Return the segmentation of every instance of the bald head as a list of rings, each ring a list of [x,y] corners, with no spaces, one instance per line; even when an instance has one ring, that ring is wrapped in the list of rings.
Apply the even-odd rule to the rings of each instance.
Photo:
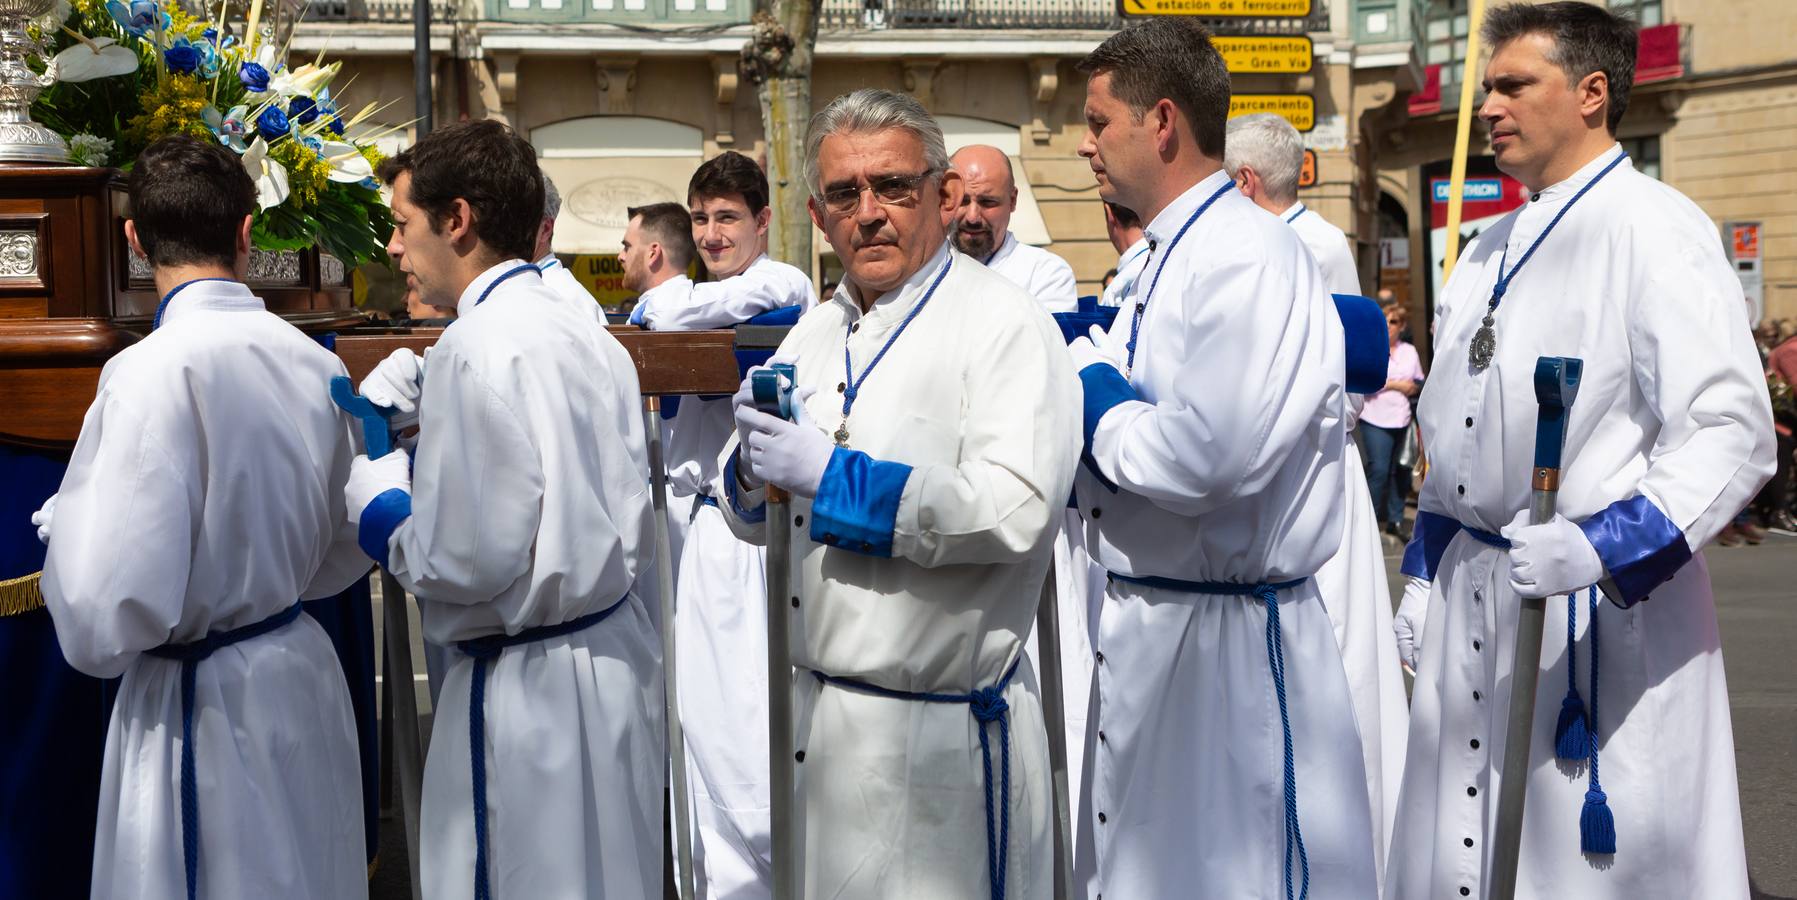
[[[951,158],[951,165],[962,177],[964,190],[954,215],[952,238],[958,250],[982,261],[989,257],[1004,240],[1017,200],[1017,190],[1012,165],[1007,155],[998,148],[987,145],[970,145],[956,152]]]

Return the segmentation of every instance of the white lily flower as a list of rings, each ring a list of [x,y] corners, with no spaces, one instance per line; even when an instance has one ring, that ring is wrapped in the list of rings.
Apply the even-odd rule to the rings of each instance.
[[[49,67],[49,73],[56,81],[74,83],[127,74],[136,70],[139,62],[137,54],[129,48],[117,45],[112,37],[89,38],[87,43],[77,43],[56,54]]]
[[[323,144],[322,155],[329,163],[331,168],[329,180],[342,183],[359,183],[373,176],[373,169],[368,161],[352,143],[339,141],[328,141]]]
[[[288,173],[283,165],[267,157],[269,145],[259,135],[250,145],[242,158],[243,165],[257,186],[259,208],[265,210],[280,204],[289,196]]]
[[[306,96],[314,96],[318,90],[329,84],[336,74],[341,62],[335,62],[322,67],[307,63],[293,69],[284,70],[274,74],[271,79],[270,90],[283,97]]]

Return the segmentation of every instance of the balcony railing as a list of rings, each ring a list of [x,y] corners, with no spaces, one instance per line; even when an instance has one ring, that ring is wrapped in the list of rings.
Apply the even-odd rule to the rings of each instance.
[[[823,0],[820,16],[820,31],[862,31],[907,29],[1118,30],[1123,24],[1116,0]],[[1218,18],[1205,20],[1206,26],[1221,34],[1295,34],[1330,30],[1329,5],[1325,0],[1314,0],[1310,17],[1289,19]]]
[[[414,5],[410,0],[307,0],[303,22],[388,22],[399,23],[412,21]],[[453,0],[430,0],[432,22],[447,22],[457,15],[457,3]]]

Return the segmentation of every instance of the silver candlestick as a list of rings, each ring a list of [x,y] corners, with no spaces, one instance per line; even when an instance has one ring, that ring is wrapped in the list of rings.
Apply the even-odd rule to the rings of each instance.
[[[33,57],[43,57],[44,47],[29,35],[28,26],[32,20],[46,14],[54,8],[57,0],[0,0],[0,162],[68,163],[68,150],[65,140],[52,130],[30,119],[30,106],[41,91],[54,83],[54,75],[36,74],[26,63]]]

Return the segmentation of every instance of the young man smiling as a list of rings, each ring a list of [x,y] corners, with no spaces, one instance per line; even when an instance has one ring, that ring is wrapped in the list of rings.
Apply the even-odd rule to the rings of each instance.
[[[728,400],[690,397],[679,403],[668,437],[669,480],[677,509],[691,509],[678,561],[678,611],[675,625],[681,709],[690,761],[703,878],[714,900],[752,900],[771,896],[772,867],[768,792],[764,552],[732,535],[715,503],[719,453],[733,430]],[[770,217],[767,176],[754,161],[737,152],[726,152],[699,166],[688,185],[692,240],[713,281],[697,284],[680,277],[643,296],[641,322],[654,331],[730,328],[769,310],[790,307],[806,310],[816,303],[812,284],[801,270],[766,256],[765,246]]]

